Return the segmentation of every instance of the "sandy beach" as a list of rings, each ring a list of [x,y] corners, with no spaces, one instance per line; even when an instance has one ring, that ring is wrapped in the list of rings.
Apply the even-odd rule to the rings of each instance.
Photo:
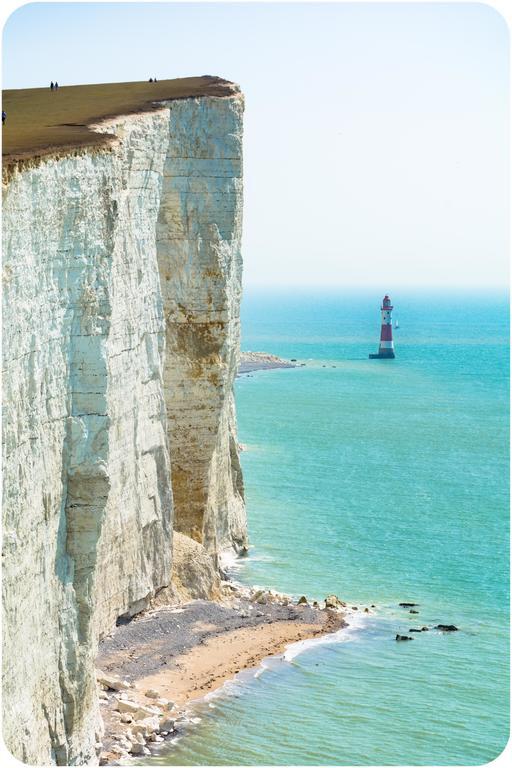
[[[150,610],[119,627],[101,642],[97,661],[100,701],[105,730],[101,764],[117,764],[131,754],[150,755],[152,746],[178,733],[185,709],[194,701],[217,689],[242,670],[255,668],[264,658],[282,653],[289,644],[336,631],[346,625],[342,612],[303,604],[295,604],[285,596],[263,590],[244,590],[242,594],[236,594],[224,604],[199,599],[183,605]]]

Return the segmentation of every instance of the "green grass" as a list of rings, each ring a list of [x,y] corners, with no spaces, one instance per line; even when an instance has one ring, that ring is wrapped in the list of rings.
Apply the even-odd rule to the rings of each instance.
[[[163,80],[156,83],[142,82],[65,86],[53,91],[48,88],[5,90],[3,94],[3,108],[8,115],[3,130],[3,161],[5,170],[20,161],[38,158],[47,154],[63,153],[85,146],[102,146],[109,142],[109,138],[90,130],[87,126],[104,118],[149,111],[155,108],[154,101],[201,96],[225,96],[233,93],[233,86],[227,81],[217,77],[204,76],[169,80]]]

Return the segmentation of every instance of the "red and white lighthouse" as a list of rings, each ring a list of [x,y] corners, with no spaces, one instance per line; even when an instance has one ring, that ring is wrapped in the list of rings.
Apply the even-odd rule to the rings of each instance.
[[[370,354],[368,358],[375,359],[381,359],[386,358],[388,359],[395,358],[394,348],[392,336],[392,313],[393,307],[389,297],[386,293],[382,302],[381,311],[381,331],[379,349],[378,354]]]

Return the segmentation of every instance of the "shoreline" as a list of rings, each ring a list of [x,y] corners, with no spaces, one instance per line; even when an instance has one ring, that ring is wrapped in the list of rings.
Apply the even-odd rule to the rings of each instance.
[[[101,712],[105,729],[99,765],[119,765],[136,756],[148,756],[166,740],[176,737],[188,722],[184,712],[242,672],[256,669],[265,658],[282,655],[289,646],[302,641],[332,634],[347,626],[345,605],[332,595],[323,606],[312,605],[302,598],[298,602],[271,590],[249,589],[229,584],[232,596],[221,603],[202,600],[147,611],[135,617],[127,624],[119,626],[101,642],[97,662],[97,675]]]
[[[262,352],[249,352],[241,352],[239,365],[237,375],[238,376],[260,370],[282,369],[299,367],[298,360],[286,360],[270,353]]]

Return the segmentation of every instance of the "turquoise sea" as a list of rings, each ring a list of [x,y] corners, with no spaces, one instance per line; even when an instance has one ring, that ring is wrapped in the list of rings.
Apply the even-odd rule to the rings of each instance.
[[[360,608],[350,616],[351,628],[331,643],[309,643],[302,653],[266,662],[257,674],[244,675],[196,711],[199,719],[187,735],[150,762],[175,765],[335,764],[352,765],[482,765],[499,755],[508,740],[508,372],[508,296],[488,293],[456,294],[400,290],[391,294],[399,327],[394,333],[397,358],[393,361],[368,360],[368,353],[378,350],[381,292],[246,292],[243,308],[243,349],[269,352],[307,364],[292,370],[261,371],[238,378],[236,386],[240,442],[248,447],[242,454],[251,544],[250,556],[240,563],[235,575],[241,581],[319,599],[332,592]],[[455,623],[461,630],[450,634],[432,631],[414,635],[414,642],[396,643],[395,633],[438,623]],[[417,616],[397,606],[402,600],[419,603]],[[369,616],[360,609],[373,603],[377,607]]]

